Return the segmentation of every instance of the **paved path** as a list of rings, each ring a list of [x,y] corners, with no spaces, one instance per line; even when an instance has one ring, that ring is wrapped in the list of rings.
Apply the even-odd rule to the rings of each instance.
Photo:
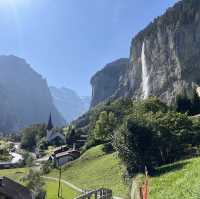
[[[74,185],[69,182],[65,180],[61,179],[61,182],[65,184],[75,190],[82,193],[83,191],[83,190]],[[44,179],[54,180],[55,181],[59,181],[59,179],[57,178],[52,177],[42,176]]]
[[[65,180],[61,179],[61,182],[65,184],[75,190],[81,193],[82,193],[85,191],[81,189],[69,182]],[[55,181],[59,181],[59,179],[57,178],[52,177],[42,176],[44,179],[54,180]],[[123,199],[123,198],[115,196],[113,196],[113,199]]]
[[[12,152],[8,153],[13,157],[11,161],[11,163],[17,163],[21,161],[19,160],[23,160],[23,159],[22,155],[17,153]]]
[[[11,163],[15,163],[13,164],[20,162],[22,159],[23,161],[23,159],[22,155],[16,152],[11,152],[9,153],[12,157]],[[14,144],[14,148],[16,149],[17,152],[20,148],[20,143],[12,143]]]

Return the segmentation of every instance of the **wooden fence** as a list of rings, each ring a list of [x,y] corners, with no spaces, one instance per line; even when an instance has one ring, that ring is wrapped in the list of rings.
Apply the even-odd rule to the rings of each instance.
[[[90,191],[76,198],[77,199],[94,199],[92,198],[97,199],[111,199],[112,197],[112,190],[103,188],[101,188],[96,190]]]

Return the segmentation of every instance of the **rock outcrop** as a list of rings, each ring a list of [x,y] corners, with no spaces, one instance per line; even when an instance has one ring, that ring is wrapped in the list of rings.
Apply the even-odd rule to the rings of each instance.
[[[55,107],[53,103],[52,99],[46,80],[42,78],[42,76],[37,73],[27,64],[25,60],[14,56],[0,56],[0,108],[1,112],[0,127],[0,131],[8,131],[17,130],[31,124],[38,123],[47,123],[50,112],[52,113],[53,121],[56,126],[60,126],[64,124],[64,120],[60,114]]]
[[[91,107],[93,107],[99,103],[111,97],[112,96],[116,95],[117,92],[121,85],[121,82],[124,78],[125,71],[127,70],[128,66],[128,59],[124,58],[122,58],[106,65],[102,70],[98,72],[93,76],[91,80],[92,90],[92,96]]]
[[[176,3],[174,7],[168,9],[165,14],[157,18],[146,28],[135,37],[132,41],[130,52],[129,63],[125,74],[121,75],[120,86],[115,81],[119,76],[113,67],[109,73],[104,69],[105,72],[97,75],[96,80],[100,75],[99,81],[92,80],[93,90],[93,106],[111,96],[115,93],[115,96],[128,96],[137,99],[141,99],[150,96],[156,96],[168,104],[174,104],[177,95],[183,92],[183,90],[189,93],[194,85],[200,85],[200,0],[183,0]],[[109,88],[111,84],[111,89],[107,89],[107,85]],[[110,83],[114,81],[113,85]]]

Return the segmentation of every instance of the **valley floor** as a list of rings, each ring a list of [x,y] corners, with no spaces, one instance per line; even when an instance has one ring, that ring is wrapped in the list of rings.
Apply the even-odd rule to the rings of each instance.
[[[73,162],[69,165],[63,169],[62,175],[62,179],[76,186],[81,189],[86,190],[97,188],[104,187],[112,189],[115,196],[119,196],[127,199],[128,185],[124,185],[122,178],[123,168],[120,163],[115,153],[111,154],[104,154],[102,151],[102,146],[98,146],[89,150],[79,159]],[[176,163],[164,166],[157,169],[156,175],[150,178],[150,199],[189,199],[200,198],[200,158],[194,158],[186,160],[177,162]],[[47,195],[47,199],[53,199],[57,198],[58,182],[53,178],[58,178],[59,170],[54,170],[48,175],[49,179],[45,179],[46,185]],[[22,183],[21,178],[27,173],[28,169],[20,168],[18,169],[0,170],[0,176],[6,176],[12,179]],[[77,189],[67,185],[68,184],[62,182],[63,198],[71,199],[76,197],[82,194]]]

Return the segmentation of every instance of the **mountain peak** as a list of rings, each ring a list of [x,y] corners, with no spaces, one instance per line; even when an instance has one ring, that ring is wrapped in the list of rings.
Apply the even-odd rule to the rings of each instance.
[[[53,98],[53,101],[55,105],[59,111],[63,116],[67,122],[71,122],[72,121],[88,110],[90,105],[90,97],[83,98],[79,97],[77,93],[73,90],[68,88],[63,87],[59,88],[54,87],[51,86],[50,88],[51,94]]]
[[[2,110],[0,118],[0,130],[4,131],[8,131],[17,130],[31,124],[40,123],[45,123],[48,121],[49,113],[52,112],[52,114],[55,119],[54,123],[58,126],[63,125],[64,121],[53,104],[51,94],[50,94],[46,80],[43,79],[42,76],[32,69],[31,67],[25,60],[12,55],[8,56],[3,56],[3,54],[0,58],[0,70],[1,68],[0,77],[0,84],[1,92],[2,96],[0,106],[1,110]],[[6,123],[8,125],[2,125]]]

